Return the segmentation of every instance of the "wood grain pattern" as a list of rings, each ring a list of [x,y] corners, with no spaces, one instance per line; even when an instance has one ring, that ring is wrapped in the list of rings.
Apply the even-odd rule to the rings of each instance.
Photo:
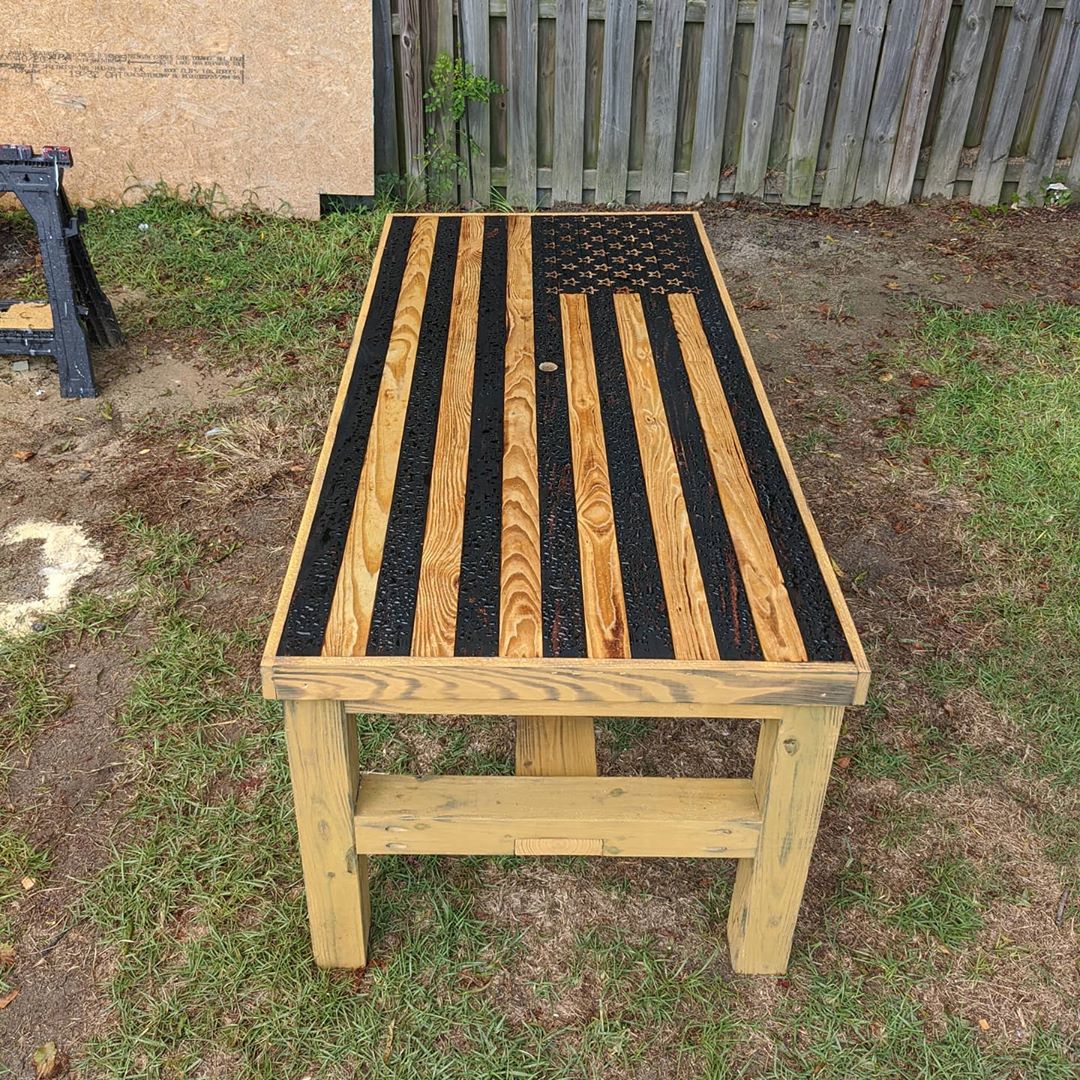
[[[560,294],[574,479],[576,497],[586,635],[589,655],[596,658],[629,657],[626,611],[621,568],[618,552],[594,358],[586,295]]]
[[[964,138],[987,46],[996,0],[964,0],[956,35],[946,71],[922,191],[923,196],[951,196],[964,144]]]
[[[865,703],[869,682],[870,671],[863,648],[835,572],[808,504],[773,412],[729,293],[699,215],[694,214],[695,223],[726,312],[733,329],[765,423],[776,450],[833,605],[844,632],[852,658],[852,666],[857,673],[855,705]]]
[[[1001,189],[1029,72],[1038,41],[1046,0],[1016,0],[1013,6],[997,72],[982,140],[968,197],[972,203],[987,205],[996,204],[1001,197]]]
[[[554,716],[576,715],[595,716],[748,717],[775,716],[778,706],[805,704],[861,704],[865,702],[865,673],[854,664],[845,662],[691,661],[631,659],[621,660],[515,659],[488,657],[421,658],[389,657],[282,657],[265,670],[264,693],[281,699],[330,698],[346,701],[351,712],[375,713]]]
[[[695,115],[694,137],[686,201],[695,202],[717,195],[723,159],[724,131],[728,105],[728,88],[737,12],[737,0],[713,0],[706,9]]]
[[[426,526],[422,550],[412,646],[414,656],[451,656],[454,652],[464,518],[462,511],[466,488],[476,347],[477,313],[484,235],[483,217],[477,215],[462,218],[444,375],[434,453]]]
[[[594,723],[591,717],[568,716],[564,717],[519,717],[516,725],[515,758],[516,774],[520,776],[595,776],[597,772]]]
[[[538,24],[536,0],[516,0],[507,10],[508,71],[507,124],[507,199],[511,204],[528,208],[535,206],[537,198],[536,167],[537,130],[536,125]]]
[[[1046,73],[1042,96],[1029,141],[1028,156],[1021,173],[1017,193],[1022,200],[1039,205],[1044,201],[1046,183],[1054,173],[1059,149],[1080,77],[1080,0],[1066,0],[1053,50]]]
[[[425,120],[423,96],[423,66],[420,21],[420,0],[400,0],[401,31],[400,36],[402,99],[402,117],[404,140],[404,163],[408,184],[407,194],[422,201],[426,190],[423,165]]]
[[[768,156],[782,58],[788,6],[787,0],[759,0],[756,11],[753,47],[735,186],[736,194],[763,195]]]
[[[457,776],[414,777],[372,773],[362,776],[355,818],[357,850],[370,854],[513,854],[520,841],[602,841],[605,856],[718,857],[743,858],[755,852],[761,823],[753,782],[743,779],[714,779]]]
[[[629,156],[632,71],[636,25],[636,0],[607,0],[605,19],[604,52],[601,92],[600,132],[595,199],[597,203],[622,202],[626,197]]]
[[[438,218],[433,215],[418,217],[413,233],[364,464],[361,474],[340,576],[330,612],[323,651],[327,655],[361,655],[365,650],[396,478],[402,434],[410,392]]]
[[[347,715],[340,701],[289,701],[284,705],[286,741],[313,950],[317,965],[326,968],[363,968],[367,962],[367,941],[370,912],[367,857],[356,854],[354,812],[359,780],[356,721]]]
[[[885,198],[895,145],[910,72],[912,55],[922,7],[922,0],[891,0],[871,104],[867,120],[855,190],[855,202],[881,202]]]
[[[552,201],[557,202],[581,202],[584,148],[582,122],[585,94],[587,15],[587,0],[558,0],[556,12],[556,50],[554,151],[552,167]]]
[[[805,47],[797,94],[792,133],[787,158],[783,201],[790,205],[806,205],[811,203],[840,20],[841,0],[812,0]]]
[[[393,217],[387,214],[376,251],[358,318],[338,389],[327,425],[327,429],[284,578],[260,665],[264,672],[271,668],[276,658],[284,626],[307,544],[336,438],[342,410],[349,392],[364,324],[370,309]]]
[[[757,499],[731,414],[701,322],[694,297],[690,294],[670,295],[669,304],[697,408],[702,421],[718,492],[730,530],[762,649],[767,660],[806,661],[806,650]]]
[[[777,974],[785,972],[843,715],[840,708],[795,708],[782,720],[762,721],[753,781],[762,817],[760,840],[754,856],[739,861],[727,930],[734,971],[749,974]]]
[[[900,205],[910,200],[930,104],[953,0],[926,0],[915,49],[907,91],[897,133],[885,199],[886,205]]]
[[[718,500],[733,534],[733,553],[749,580],[758,576],[754,560],[763,559],[762,581],[749,591],[750,612],[765,648],[766,661],[729,662],[705,659],[713,651],[688,644],[699,625],[682,621],[704,593],[693,567],[691,541],[679,503],[670,445],[664,441],[667,400],[659,396],[640,301],[629,294],[616,295],[611,329],[625,344],[613,362],[625,364],[628,431],[644,452],[650,478],[642,486],[658,536],[656,579],[675,614],[673,661],[629,660],[624,591],[610,487],[587,299],[564,294],[559,306],[568,370],[541,376],[567,379],[573,423],[568,434],[575,492],[583,514],[577,545],[585,566],[584,594],[591,624],[580,647],[593,659],[542,656],[536,389],[530,220],[527,216],[508,217],[507,343],[503,407],[504,490],[493,489],[494,522],[513,523],[497,539],[499,558],[499,656],[364,657],[355,644],[371,619],[355,616],[356,581],[368,577],[367,595],[374,593],[378,575],[363,564],[363,536],[354,529],[322,657],[266,655],[264,667],[266,693],[289,699],[334,698],[366,711],[501,713],[527,717],[642,715],[700,716],[767,715],[783,704],[851,704],[865,700],[869,670],[827,556],[801,493],[725,288],[702,236],[703,248],[745,363],[748,376],[853,657],[851,663],[807,664],[794,612],[782,610],[786,594],[735,434],[716,435],[719,418],[730,428],[725,396],[691,295],[669,301],[681,352],[688,356],[687,393],[703,423],[704,451],[717,471],[715,444],[725,448],[724,484],[744,485],[733,508]],[[417,310],[407,316],[392,308],[387,370],[383,372],[358,499],[372,501],[372,520],[384,519],[394,491],[378,493],[376,461],[399,456],[402,373],[423,312],[424,283],[415,283],[417,251],[424,251],[425,271],[433,246],[436,217],[418,214],[414,226],[398,307],[404,312],[412,289]],[[464,215],[461,253],[474,260],[484,216]],[[445,566],[445,581],[431,571],[431,588],[453,593],[459,558],[455,555]],[[447,319],[470,321],[476,300],[463,301],[445,299]],[[450,653],[449,616],[443,615],[438,646],[424,651]],[[450,359],[441,393],[452,401],[457,382]],[[431,529],[454,501],[462,505],[460,473],[455,496],[431,516]],[[586,510],[598,476],[602,495],[598,512]],[[684,608],[668,585],[676,576],[690,607]],[[438,442],[438,411],[431,409],[430,442]],[[425,545],[416,539],[418,578]],[[438,451],[444,462],[471,456]],[[664,606],[664,632],[670,631],[670,614]],[[702,222],[690,214],[700,237]],[[460,538],[449,545],[460,553]]]
[[[636,294],[616,294],[615,308],[650,510],[675,653],[677,659],[719,659],[719,652],[659,383],[640,296]]]
[[[853,200],[883,34],[888,0],[857,0],[849,41],[842,84],[834,124],[829,162],[820,204],[828,208],[849,205]]]
[[[503,477],[500,585],[500,655],[510,657],[541,657],[543,630],[541,600],[539,498],[533,307],[533,278],[530,221],[524,217],[510,217],[508,226],[507,319],[507,340],[505,356]]]
[[[467,134],[477,146],[477,152],[467,152],[468,164],[467,175],[462,182],[462,195],[466,203],[488,205],[491,197],[491,106],[487,100],[471,100],[467,105],[465,128]],[[458,17],[462,58],[479,75],[491,78],[489,16],[487,0],[458,0]]]
[[[652,31],[641,192],[643,203],[665,203],[671,200],[677,121],[678,90],[686,0],[657,0],[654,12]]]

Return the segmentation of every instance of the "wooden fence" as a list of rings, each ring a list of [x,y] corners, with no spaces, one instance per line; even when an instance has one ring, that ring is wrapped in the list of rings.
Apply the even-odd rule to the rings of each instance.
[[[871,201],[898,204],[920,196],[956,196],[986,205],[1015,198],[1041,203],[1050,180],[1080,189],[1080,0],[438,0],[375,0],[377,172],[407,177],[414,193],[423,193],[424,91],[435,56],[451,52],[508,89],[485,104],[472,104],[461,122],[483,152],[467,155],[469,169],[457,193],[464,204],[489,203],[493,187],[516,207],[569,202],[682,203],[710,197],[748,196],[838,207]]]

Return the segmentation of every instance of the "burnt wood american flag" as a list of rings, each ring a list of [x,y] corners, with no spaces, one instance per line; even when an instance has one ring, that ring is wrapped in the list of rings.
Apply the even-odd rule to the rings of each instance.
[[[865,664],[833,573],[801,495],[696,213],[393,215],[388,219],[270,644],[276,657],[429,657],[825,664]]]

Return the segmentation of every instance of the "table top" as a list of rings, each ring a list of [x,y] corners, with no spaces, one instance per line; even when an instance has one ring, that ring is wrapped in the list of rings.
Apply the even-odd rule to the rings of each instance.
[[[264,659],[264,687],[269,696],[341,698],[375,711],[727,715],[741,706],[859,702],[865,696],[868,668],[833,571],[806,505],[696,212],[564,214],[394,214],[387,221]]]

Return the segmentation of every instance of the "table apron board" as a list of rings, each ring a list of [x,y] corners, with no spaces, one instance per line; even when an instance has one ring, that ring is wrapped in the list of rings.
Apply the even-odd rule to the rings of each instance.
[[[349,711],[371,713],[502,715],[680,716],[693,717],[738,715],[739,707],[863,704],[868,682],[866,674],[849,663],[809,662],[798,664],[762,662],[742,663],[630,660],[622,661],[509,660],[500,658],[427,658],[405,657],[361,658],[278,658],[264,670],[264,693],[283,699],[328,699],[348,702]]]

